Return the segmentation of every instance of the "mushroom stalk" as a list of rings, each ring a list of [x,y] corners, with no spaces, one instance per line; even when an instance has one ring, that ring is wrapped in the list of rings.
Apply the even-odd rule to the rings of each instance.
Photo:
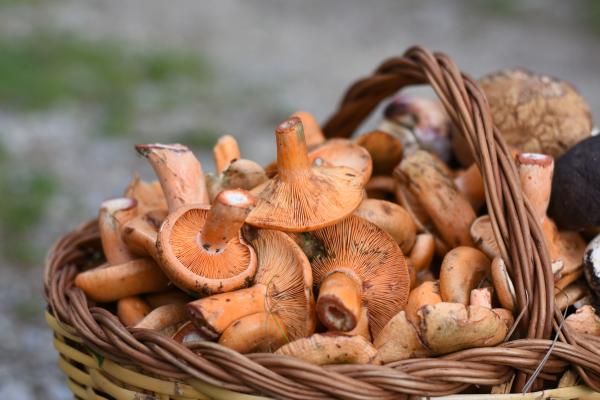
[[[215,162],[216,168],[216,172],[219,174],[223,172],[232,162],[241,158],[241,154],[239,149],[238,144],[235,138],[229,135],[223,135],[217,142],[213,149],[213,154]]]
[[[223,251],[232,239],[239,236],[240,230],[251,208],[254,204],[254,200],[250,194],[243,190],[226,190],[218,194],[208,212],[206,220],[198,239],[200,246],[207,252],[217,254]]]
[[[308,157],[308,151],[304,136],[301,120],[297,117],[292,117],[279,125],[276,130],[277,160],[278,173],[282,180],[293,180],[295,177],[302,176],[310,169],[310,161]]]
[[[376,364],[381,362],[375,359],[377,351],[369,341],[361,336],[330,335],[328,334],[315,334],[309,337],[296,340],[285,345],[276,351],[276,354],[294,357],[317,365],[338,364]]]
[[[185,311],[185,306],[177,304],[171,304],[169,305],[162,306],[153,310],[143,319],[133,327],[137,328],[148,329],[159,331],[162,331],[168,328],[171,328],[186,320],[187,315]]]
[[[157,209],[138,216],[126,223],[121,229],[121,235],[124,242],[134,253],[149,256],[158,261],[158,253],[156,244],[158,231],[167,214],[166,210]]]
[[[319,295],[317,301],[317,313],[321,322],[329,329],[344,332],[349,331],[355,328],[360,317],[361,309],[362,285],[359,278],[351,271],[335,271],[326,277],[322,282],[319,289]]]
[[[552,178],[554,166],[553,158],[547,155],[530,153],[520,153],[517,157],[520,180],[523,191],[534,209],[537,221],[542,226],[546,218],[546,214],[550,198]]]
[[[135,217],[137,210],[137,200],[126,197],[116,198],[104,201],[101,206],[99,213],[98,220],[99,230],[103,251],[109,264],[118,264],[126,262],[134,258],[121,236],[120,231],[120,226]]]
[[[219,344],[234,350],[242,354],[254,352],[273,352],[288,342],[287,337],[287,331],[284,325],[278,316],[271,313],[262,312],[243,317],[232,323],[222,334],[219,340]]]
[[[221,334],[225,329],[235,321],[245,316],[258,313],[265,312],[268,310],[267,297],[267,286],[263,284],[257,284],[252,287],[238,290],[231,292],[218,294],[193,301],[186,306],[189,317],[196,326],[200,328],[205,328],[217,335]]]
[[[149,161],[158,177],[166,199],[170,213],[174,211],[180,207],[187,204],[208,204],[209,200],[201,164],[187,147],[179,144],[160,144],[139,144],[135,146],[136,150]]]
[[[123,324],[128,327],[133,326],[140,322],[143,318],[151,312],[151,308],[143,299],[138,296],[129,296],[119,300],[117,304],[117,315]]]

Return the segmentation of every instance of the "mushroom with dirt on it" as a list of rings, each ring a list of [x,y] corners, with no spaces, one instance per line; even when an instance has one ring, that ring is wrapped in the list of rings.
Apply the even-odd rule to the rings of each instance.
[[[474,248],[465,246],[461,246],[453,249],[444,257],[440,270],[440,281],[439,285],[441,298],[445,302],[468,305],[470,297],[471,291],[479,286],[490,273],[491,263],[488,257],[482,252]]]
[[[348,167],[359,173],[362,177],[363,184],[367,183],[371,177],[373,169],[371,156],[367,150],[361,146],[349,140],[336,138],[330,140],[311,151],[308,155],[310,161],[313,166],[338,167]]]

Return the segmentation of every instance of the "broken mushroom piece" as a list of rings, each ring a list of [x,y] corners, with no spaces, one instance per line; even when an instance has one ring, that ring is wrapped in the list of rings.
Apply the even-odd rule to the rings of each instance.
[[[209,209],[198,205],[184,206],[168,215],[161,227],[157,243],[161,265],[166,275],[181,289],[191,294],[202,295],[226,292],[248,286],[256,270],[256,253],[243,237],[240,230],[251,208],[254,204],[254,198],[245,190],[225,190],[218,195]]]
[[[509,145],[526,152],[544,153],[556,157],[580,141],[590,136],[592,129],[591,112],[586,102],[570,83],[545,75],[541,75],[522,69],[508,69],[492,73],[481,78],[479,82],[487,98],[495,125]]]
[[[351,336],[327,334],[313,334],[312,336],[305,338],[298,339],[283,346],[278,349],[275,354],[293,357],[317,365],[340,364],[374,364],[379,362],[375,360],[377,351],[369,341],[361,336]]]
[[[266,182],[268,179],[264,169],[257,163],[253,161],[245,159],[238,159],[229,164],[227,168],[217,175],[207,174],[207,186],[211,200],[215,198],[219,192],[229,189],[239,189],[250,190]]]
[[[350,214],[358,207],[363,197],[362,178],[358,172],[346,167],[311,167],[309,160],[301,120],[293,116],[278,126],[276,130],[278,175],[266,183],[253,190],[258,199],[256,206],[248,216],[247,223],[262,228],[278,229],[293,232],[309,231],[333,224]]]
[[[546,216],[547,209],[549,204],[554,164],[552,157],[543,154],[521,153],[517,155],[517,166],[524,195],[529,201],[535,213],[536,219],[543,231],[545,237],[552,263],[562,265],[561,273],[567,274],[573,272],[581,266],[583,253],[586,245],[582,238],[575,232],[559,232],[553,221]]]
[[[189,316],[197,327],[212,332],[216,337],[224,332],[232,323],[246,316],[259,313],[268,313],[277,316],[285,328],[289,340],[307,336],[314,331],[316,324],[312,291],[312,276],[308,260],[303,252],[289,236],[283,232],[268,230],[249,231],[247,236],[258,255],[258,266],[252,287],[215,295],[196,300],[187,305]]]
[[[579,230],[600,228],[600,170],[598,166],[598,154],[600,154],[600,134],[589,138],[577,144],[556,160],[555,170],[552,182],[552,191],[548,214],[556,223],[560,229]]]
[[[407,301],[410,284],[410,279],[406,261],[397,243],[385,232],[373,224],[359,217],[349,216],[338,224],[309,233],[320,242],[325,251],[312,258],[311,263],[315,285],[320,288],[317,303],[317,313],[320,320],[328,329],[338,331],[349,331],[355,328],[360,316],[361,305],[365,304],[368,308],[371,333],[376,336],[386,323],[403,308]]]
[[[456,303],[468,305],[471,291],[479,286],[490,272],[490,260],[484,253],[474,248],[465,246],[461,246],[453,249],[447,253],[442,262],[440,270],[440,293],[441,297],[444,302]]]
[[[431,219],[437,231],[443,240],[450,248],[462,245],[467,246],[474,244],[468,230],[476,218],[476,214],[468,201],[458,190],[451,177],[451,173],[445,164],[433,155],[420,150],[405,158],[395,170],[394,175],[398,180],[407,185],[409,190],[418,200]]]
[[[130,198],[137,200],[137,210],[138,214],[143,214],[149,211],[159,209],[166,209],[167,207],[166,201],[159,181],[147,182],[140,179],[139,175],[135,174],[125,191],[124,196]]]
[[[133,328],[154,330],[159,332],[166,336],[172,336],[179,328],[182,323],[186,321],[187,317],[185,306],[178,304],[171,304],[163,306],[154,309],[133,327]]]
[[[596,336],[600,336],[600,316],[597,315],[593,306],[589,305],[584,305],[575,312],[566,318],[565,323],[569,329],[578,333]]]
[[[590,288],[595,295],[600,298],[600,235],[591,240],[585,250],[583,261],[585,278]]]
[[[425,357],[430,356],[431,352],[424,346],[419,337],[418,331],[413,324],[407,318],[405,311],[401,311],[389,321],[375,339],[374,345],[377,350],[376,362],[385,364],[410,358]]]
[[[215,163],[216,174],[220,174],[229,167],[231,163],[241,158],[241,153],[235,138],[229,135],[224,135],[219,138],[213,149],[213,155]]]
[[[366,149],[370,155],[372,160],[373,170],[373,175],[391,175],[394,169],[401,161],[403,154],[403,149],[402,142],[393,134],[379,130],[375,130],[362,135],[356,138],[356,143]]]
[[[463,304],[442,302],[434,305],[426,305],[419,310],[421,338],[425,346],[435,354],[445,354],[468,348],[479,347],[488,347],[497,345],[504,340],[512,324],[507,318],[512,318],[506,313],[489,307],[475,306],[467,306]]]
[[[425,281],[410,292],[406,306],[404,309],[406,313],[406,318],[417,327],[419,323],[418,312],[423,306],[436,304],[443,301],[440,294],[439,281]]]
[[[492,262],[491,267],[491,275],[493,284],[498,300],[503,308],[513,312],[516,304],[516,296],[515,289],[506,267],[505,263],[501,257],[495,257]]]
[[[408,254],[415,244],[417,228],[412,218],[404,208],[394,203],[383,200],[375,199],[365,199],[361,204],[354,214],[367,220],[373,223],[386,232],[393,238],[400,247],[404,254]]]
[[[140,296],[130,296],[118,300],[117,306],[117,315],[124,326],[129,327],[133,326],[140,322],[143,318],[151,312],[151,308]]]
[[[158,251],[156,244],[159,229],[162,223],[167,216],[168,211],[164,209],[156,209],[137,216],[122,226],[121,231],[121,235],[123,240],[131,251],[136,254],[143,256],[149,256],[156,260],[159,260]]]
[[[288,342],[287,332],[284,324],[277,315],[265,312],[261,312],[245,316],[233,322],[222,334],[219,340],[219,344],[243,354],[255,352],[273,352]]]
[[[180,144],[157,144],[138,144],[135,147],[139,154],[147,158],[154,170],[159,180],[168,205],[169,212],[173,212],[183,205],[194,204],[208,204],[209,200],[202,168],[200,163],[189,148]]]
[[[313,166],[336,167],[347,167],[352,169],[361,175],[363,185],[367,183],[371,177],[372,173],[372,161],[369,152],[364,148],[356,144],[349,140],[343,139],[331,139],[308,154],[309,160]]]

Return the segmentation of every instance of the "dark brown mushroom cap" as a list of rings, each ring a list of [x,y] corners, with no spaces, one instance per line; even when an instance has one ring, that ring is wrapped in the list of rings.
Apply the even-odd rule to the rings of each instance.
[[[246,220],[248,224],[261,228],[274,229],[295,232],[309,231],[333,224],[350,214],[358,207],[363,197],[362,176],[353,169],[346,167],[315,167],[310,165],[300,118],[292,117],[281,124],[276,128],[278,173],[274,178],[252,190],[258,201]]]
[[[369,324],[374,338],[385,324],[406,305],[410,288],[410,279],[407,264],[403,254],[396,242],[385,232],[373,224],[359,217],[350,216],[335,225],[311,232],[312,235],[322,242],[325,253],[316,256],[312,261],[313,278],[316,285],[320,285],[324,278],[334,271],[352,271],[362,282],[363,303],[369,308]]]
[[[360,174],[363,178],[363,184],[367,183],[371,177],[373,170],[373,163],[369,152],[363,147],[349,140],[336,138],[328,141],[309,153],[308,157],[312,164],[316,166],[337,167],[347,167],[351,168]]]
[[[590,136],[592,128],[591,114],[588,104],[570,83],[545,75],[541,75],[522,69],[509,69],[496,72],[483,77],[479,82],[486,95],[493,117],[494,123],[503,135],[508,144],[516,147],[521,151],[546,154],[556,157],[581,140]]]
[[[163,223],[159,232],[157,243],[161,267],[167,276],[182,290],[199,295],[204,295],[225,292],[248,286],[256,270],[256,255],[253,249],[246,242],[240,234],[229,241],[225,249],[217,253],[207,251],[200,245],[199,236],[202,231],[210,208],[202,205],[181,206],[175,213],[170,213]]]
[[[300,247],[285,233],[278,231],[261,229],[263,230],[250,230],[246,237],[256,251],[258,258],[258,265],[253,284],[264,284],[267,288],[266,312],[274,313],[279,317],[287,329],[288,339],[293,340],[307,336],[314,332],[316,325],[315,305],[312,291],[313,279],[310,263]]]

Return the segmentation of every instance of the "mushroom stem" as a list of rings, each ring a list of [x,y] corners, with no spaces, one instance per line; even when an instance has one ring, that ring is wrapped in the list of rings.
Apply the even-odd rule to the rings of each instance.
[[[324,279],[320,285],[316,308],[319,319],[328,329],[338,331],[346,332],[355,328],[360,317],[361,309],[362,285],[359,278],[351,271],[334,271]]]
[[[435,253],[435,237],[430,233],[422,233],[417,235],[416,234],[416,239],[412,248],[408,256],[413,265],[413,268],[418,272],[427,269],[430,265]]]
[[[84,291],[89,298],[98,302],[109,302],[130,296],[144,293],[161,291],[167,289],[169,281],[155,262],[150,259],[143,258],[130,261],[125,263],[112,266],[95,268],[78,274],[75,280],[75,285]]]
[[[440,292],[443,302],[460,303],[464,305],[468,305],[471,291],[479,286],[483,279],[490,273],[491,267],[491,263],[487,256],[482,252],[474,248],[465,246],[461,246],[453,249],[444,257],[440,270]]]
[[[267,286],[263,284],[257,284],[252,287],[238,290],[231,292],[218,294],[193,301],[187,304],[187,309],[189,317],[196,326],[200,328],[205,328],[215,334],[220,334],[230,325],[235,321],[245,316],[253,314],[267,311]]]
[[[273,352],[288,342],[287,337],[287,331],[284,325],[278,316],[271,313],[262,312],[249,315],[241,318],[233,322],[222,334],[219,340],[219,344],[244,354],[254,352]]]
[[[568,286],[564,289],[555,294],[555,308],[561,311],[568,307],[572,305],[582,298],[587,294],[587,289],[585,283],[581,281],[578,281]]]
[[[295,177],[304,175],[310,168],[310,164],[307,147],[304,136],[302,123],[299,117],[291,117],[279,125],[276,129],[277,161],[278,174],[282,180],[293,180]]]
[[[190,296],[178,289],[174,288],[166,291],[155,293],[149,294],[144,296],[146,302],[153,308],[157,308],[165,305],[172,304],[186,304],[193,300]]]
[[[123,324],[128,327],[133,326],[140,322],[143,318],[151,312],[151,308],[143,299],[138,296],[129,296],[119,300],[117,304],[117,315]]]
[[[101,241],[104,254],[109,264],[118,264],[126,262],[134,258],[127,246],[121,237],[120,230],[121,225],[134,218],[137,212],[137,202],[134,198],[122,197],[103,201],[99,212],[98,223]]]
[[[172,327],[186,320],[187,316],[184,305],[176,304],[172,304],[168,305],[162,306],[153,310],[143,319],[133,327],[138,328],[149,329],[159,331]]]
[[[153,210],[144,214],[139,215],[128,222],[121,228],[121,236],[126,245],[135,253],[140,255],[149,256],[158,261],[158,253],[156,244],[158,231],[162,222],[167,216],[167,210]]]
[[[207,215],[206,221],[198,238],[199,243],[206,252],[217,254],[223,251],[232,239],[239,236],[240,230],[251,208],[255,203],[254,198],[246,190],[226,190],[219,193],[215,199]]]
[[[292,114],[291,117],[297,117],[301,120],[305,137],[306,145],[310,148],[315,147],[325,142],[325,137],[323,133],[319,124],[313,115],[308,112],[304,111],[299,111]]]
[[[296,340],[285,345],[276,351],[276,354],[290,356],[318,365],[337,364],[371,364],[380,363],[375,360],[377,351],[370,342],[361,336],[330,335],[328,334],[313,334],[312,336]]]
[[[225,135],[220,137],[213,149],[213,154],[215,162],[216,169],[216,173],[221,174],[232,162],[241,158],[241,154],[239,149],[238,144],[235,138],[229,135]]]
[[[208,204],[209,200],[201,164],[187,147],[179,144],[160,144],[139,144],[135,146],[138,153],[148,159],[158,177],[166,199],[170,213],[174,211],[183,205],[190,204]]]
[[[550,198],[553,171],[554,169],[554,161],[552,157],[544,154],[526,153],[520,153],[517,157],[518,169],[522,188],[525,195],[535,211],[537,220],[541,227],[546,218],[546,214]]]

